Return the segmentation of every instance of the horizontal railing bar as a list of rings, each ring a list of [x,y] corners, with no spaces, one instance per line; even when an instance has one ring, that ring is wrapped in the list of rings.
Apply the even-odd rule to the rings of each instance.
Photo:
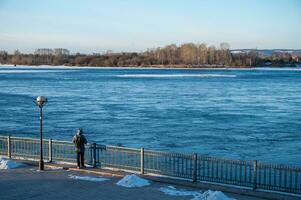
[[[187,153],[185,154],[186,153],[182,153],[168,152],[164,151],[152,150],[145,149],[145,152],[153,153],[164,154],[172,154],[185,155],[190,156],[192,155]]]
[[[30,141],[35,140],[39,141],[41,139],[37,138],[23,137],[18,137],[12,136],[9,138],[17,140],[19,139],[22,140],[32,140]],[[47,139],[42,139],[45,140]]]
[[[192,156],[187,156],[183,157],[181,156],[167,155],[162,155],[154,154],[150,153],[152,154],[148,153],[145,153],[145,156],[154,157],[163,157],[161,158],[168,157],[177,158],[181,159],[190,160],[192,159]]]
[[[124,167],[131,168],[139,170],[140,168],[140,167],[128,165],[115,164],[115,163],[102,162],[103,165],[108,165],[113,166]]]
[[[271,169],[282,170],[287,170],[301,172],[301,167],[295,166],[286,165],[280,164],[282,165],[272,164],[260,163],[259,162],[258,167],[263,169],[265,168],[269,169],[273,168]]]
[[[252,162],[253,161],[243,160],[233,160],[225,158],[220,158],[204,156],[198,156],[198,160],[199,159],[206,161],[214,161],[227,162],[231,162],[237,164],[250,164],[251,166]]]
[[[140,154],[140,152],[134,152],[123,150],[118,150],[106,149],[107,152],[115,152],[126,153],[136,155]]]
[[[106,148],[122,149],[131,150],[139,151],[140,153],[140,149],[138,148],[123,147],[118,146],[106,145],[105,144]]]

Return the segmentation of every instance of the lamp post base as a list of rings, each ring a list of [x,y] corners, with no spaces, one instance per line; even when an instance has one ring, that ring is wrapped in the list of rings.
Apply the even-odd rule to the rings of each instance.
[[[41,160],[39,162],[39,170],[44,170],[44,162],[45,161]]]

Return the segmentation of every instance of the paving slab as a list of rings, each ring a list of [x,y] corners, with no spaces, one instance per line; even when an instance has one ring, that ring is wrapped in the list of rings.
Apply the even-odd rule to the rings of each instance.
[[[151,181],[151,185],[140,188],[127,188],[116,185],[116,184],[120,179],[120,177],[108,176],[101,176],[110,179],[102,182],[95,182],[71,179],[70,175],[99,177],[100,175],[92,173],[88,173],[81,171],[66,170],[57,168],[48,168],[44,171],[38,171],[36,166],[28,166],[18,169],[4,170],[0,170],[0,200],[16,200],[20,199],[25,200],[57,200],[61,199],[66,200],[100,199],[105,200],[153,200],[157,199],[164,200],[188,200],[193,198],[193,196],[170,196],[163,193],[158,189],[161,187],[168,186],[173,184],[168,184]],[[226,194],[227,196],[235,198],[239,200],[241,199],[250,200],[258,200],[258,198],[249,197],[231,194]],[[200,191],[194,188],[183,187],[175,186],[176,188],[189,190]]]

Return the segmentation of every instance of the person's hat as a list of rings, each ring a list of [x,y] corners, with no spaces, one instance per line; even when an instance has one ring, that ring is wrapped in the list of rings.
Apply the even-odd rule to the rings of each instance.
[[[83,129],[82,128],[78,128],[77,131],[78,134],[82,134],[83,133]]]

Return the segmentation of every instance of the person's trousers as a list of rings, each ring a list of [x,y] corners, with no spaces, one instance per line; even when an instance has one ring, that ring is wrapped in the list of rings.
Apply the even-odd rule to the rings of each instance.
[[[84,163],[84,152],[77,152],[77,166],[80,167],[84,167],[85,166]]]

